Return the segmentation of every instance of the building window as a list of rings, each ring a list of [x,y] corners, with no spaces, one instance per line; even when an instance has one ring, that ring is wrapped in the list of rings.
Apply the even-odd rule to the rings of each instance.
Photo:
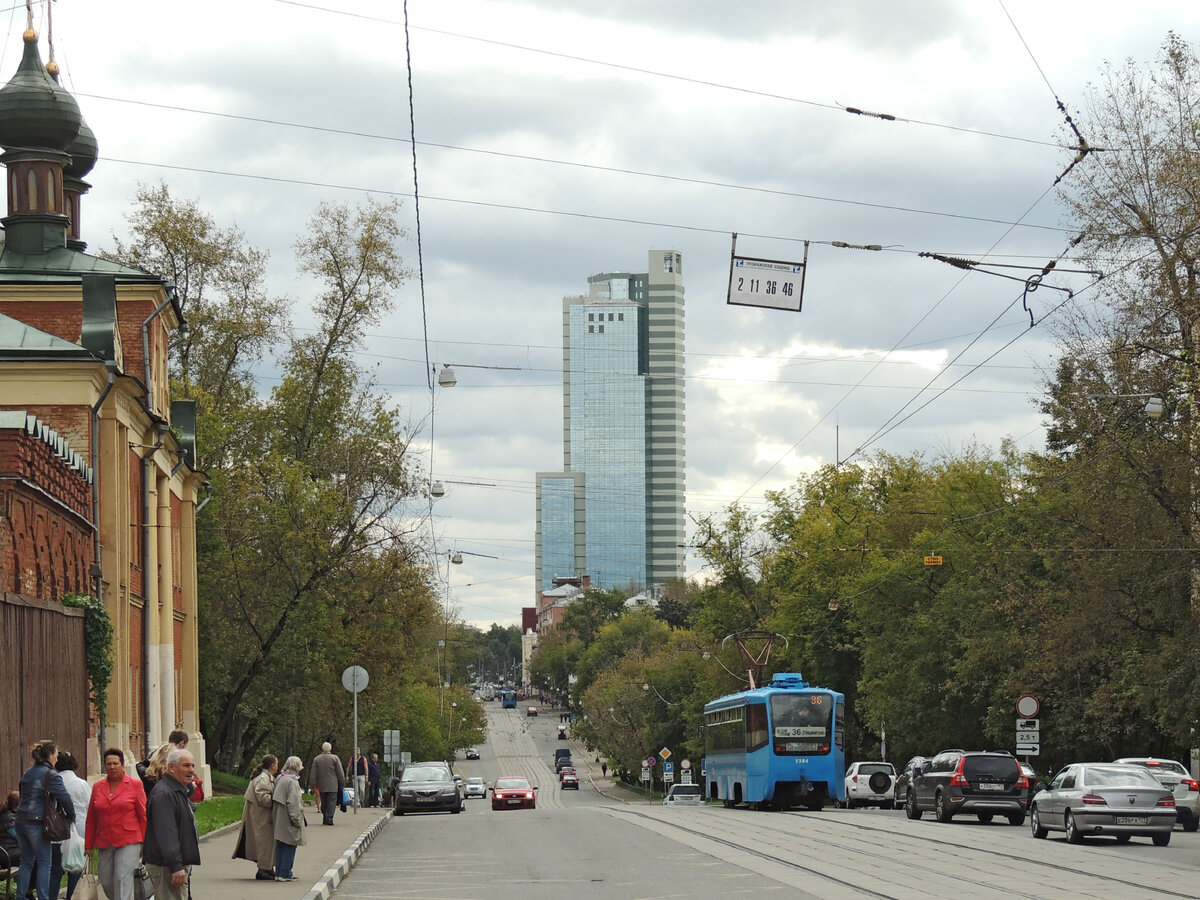
[[[618,313],[618,321],[623,321],[624,319],[624,314],[622,313]]]
[[[28,170],[27,180],[28,196],[28,210],[35,211],[39,210],[38,199],[37,174],[32,168]]]
[[[604,325],[602,324],[598,326],[599,330],[599,333],[604,333]]]
[[[594,333],[594,325],[589,325],[588,328],[588,333]]]
[[[589,312],[588,316],[588,320],[589,322],[594,321],[594,314]]]
[[[614,315],[610,312],[608,315],[608,321],[613,321]]]

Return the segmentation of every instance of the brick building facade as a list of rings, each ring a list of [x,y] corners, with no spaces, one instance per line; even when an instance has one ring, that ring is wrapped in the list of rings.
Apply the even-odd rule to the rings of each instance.
[[[204,741],[199,729],[196,551],[195,521],[208,481],[195,467],[193,406],[171,398],[168,371],[169,335],[183,323],[172,287],[156,275],[87,254],[78,228],[81,198],[99,150],[74,101],[41,63],[35,31],[24,33],[24,54],[16,75],[0,91],[0,161],[7,169],[8,207],[0,253],[0,591],[57,603],[68,592],[100,596],[114,625],[114,673],[102,729],[90,734],[85,762],[89,776],[99,774],[102,747],[115,745],[137,760],[176,728],[188,732],[198,771],[207,779]],[[22,671],[52,675],[52,660],[22,659]]]

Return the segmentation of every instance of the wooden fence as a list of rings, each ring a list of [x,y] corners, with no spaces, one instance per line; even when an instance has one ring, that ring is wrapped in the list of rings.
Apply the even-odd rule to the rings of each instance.
[[[21,773],[31,764],[30,747],[40,739],[54,739],[61,749],[69,749],[80,762],[79,776],[86,777],[88,714],[84,611],[25,595],[0,592],[0,791],[17,790]]]

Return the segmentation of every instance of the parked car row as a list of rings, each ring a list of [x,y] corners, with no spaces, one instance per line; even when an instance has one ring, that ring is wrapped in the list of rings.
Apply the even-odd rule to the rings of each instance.
[[[1031,767],[1006,752],[950,749],[931,757],[913,756],[898,774],[889,762],[855,762],[846,770],[846,807],[873,805],[888,809],[902,805],[908,818],[917,820],[930,811],[939,822],[950,823],[957,815],[972,815],[985,824],[1000,815],[1018,827],[1028,819],[1034,838],[1045,838],[1051,830],[1065,833],[1068,842],[1077,843],[1091,836],[1110,836],[1123,843],[1134,837],[1149,837],[1157,846],[1168,846],[1176,821],[1189,833],[1200,829],[1200,786],[1180,762],[1152,757],[1125,757],[1112,762],[1080,762],[1063,767],[1048,784],[1041,781]]]

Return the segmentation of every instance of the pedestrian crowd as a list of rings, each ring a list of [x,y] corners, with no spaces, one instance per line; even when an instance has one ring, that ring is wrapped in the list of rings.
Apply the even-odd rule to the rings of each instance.
[[[94,900],[97,886],[110,900],[188,900],[191,867],[200,864],[199,839],[192,806],[205,796],[184,731],[173,731],[166,742],[134,765],[135,775],[126,771],[126,756],[120,748],[110,747],[103,754],[104,777],[90,785],[78,775],[79,761],[49,739],[36,742],[31,749],[32,765],[22,774],[19,790],[10,792],[0,805],[0,866],[16,871],[16,895],[21,900],[57,900],[66,874],[66,900]],[[297,849],[305,844],[306,819],[303,808],[302,760],[292,755],[281,764],[276,756],[266,753],[246,787],[240,834],[232,857],[256,862],[256,880],[293,881]],[[358,748],[345,767],[326,741],[310,767],[309,786],[314,789],[323,824],[332,826],[335,810],[347,811],[347,772],[353,772],[357,798],[367,806],[380,805],[381,771],[377,754],[363,755]],[[56,809],[69,826],[65,837],[52,833]],[[84,881],[84,872],[96,873]]]
[[[66,898],[94,898],[97,886],[112,900],[153,895],[158,900],[185,900],[190,867],[199,863],[198,836],[191,804],[202,795],[186,733],[178,731],[137,766],[141,778],[126,773],[124,751],[108,747],[102,756],[106,776],[90,785],[77,774],[79,762],[71,752],[59,749],[53,740],[40,740],[31,747],[32,764],[21,776],[19,790],[9,794],[0,817],[0,846],[8,856],[9,867],[17,867],[16,897],[57,900],[66,873]],[[95,867],[96,877],[80,889],[85,870]]]

